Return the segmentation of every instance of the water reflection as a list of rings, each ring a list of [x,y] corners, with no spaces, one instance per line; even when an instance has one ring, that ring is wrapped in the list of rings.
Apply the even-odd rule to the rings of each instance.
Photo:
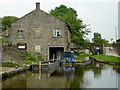
[[[118,80],[117,80],[119,74],[118,73],[116,69],[111,66],[106,65],[99,63],[94,62],[93,64],[85,66],[80,66],[64,65],[55,71],[55,72],[51,74],[45,73],[47,74],[40,72],[34,73],[29,71],[22,73],[18,75],[16,75],[5,80],[3,80],[3,88],[118,88]]]

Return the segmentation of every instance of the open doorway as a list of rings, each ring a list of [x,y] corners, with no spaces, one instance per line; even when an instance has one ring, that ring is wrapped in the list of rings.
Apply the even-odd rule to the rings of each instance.
[[[49,47],[49,60],[53,59],[57,60],[61,60],[63,55],[64,49],[64,47]]]

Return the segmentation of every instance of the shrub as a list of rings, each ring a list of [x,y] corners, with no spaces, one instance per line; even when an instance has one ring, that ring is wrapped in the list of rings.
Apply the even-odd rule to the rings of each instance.
[[[38,59],[40,60],[38,61],[45,61],[45,58],[44,60],[42,57]]]
[[[34,60],[32,61],[37,62],[37,54],[38,53],[34,52],[31,58],[31,60]]]
[[[27,60],[31,60],[32,57],[30,51],[27,51]]]
[[[26,63],[26,64],[30,64],[35,63],[35,62],[31,60],[27,60]]]
[[[26,64],[30,64],[38,62],[37,59],[37,52],[34,52],[32,56],[30,51],[27,51],[27,59]],[[41,56],[39,59],[39,61],[44,61],[45,59],[44,60]]]
[[[79,51],[78,53],[80,54],[84,54],[84,51]]]
[[[5,36],[2,36],[2,44],[7,43],[7,40]]]

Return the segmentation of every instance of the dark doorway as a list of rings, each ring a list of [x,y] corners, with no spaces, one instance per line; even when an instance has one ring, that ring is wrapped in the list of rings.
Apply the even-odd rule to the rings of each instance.
[[[55,60],[61,60],[63,55],[64,49],[64,47],[50,47],[49,50],[49,58],[50,60],[53,59],[53,56]]]

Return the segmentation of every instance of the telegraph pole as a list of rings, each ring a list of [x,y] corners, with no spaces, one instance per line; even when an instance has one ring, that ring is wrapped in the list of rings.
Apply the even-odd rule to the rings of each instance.
[[[117,40],[117,28],[115,26],[115,30],[116,42]]]

